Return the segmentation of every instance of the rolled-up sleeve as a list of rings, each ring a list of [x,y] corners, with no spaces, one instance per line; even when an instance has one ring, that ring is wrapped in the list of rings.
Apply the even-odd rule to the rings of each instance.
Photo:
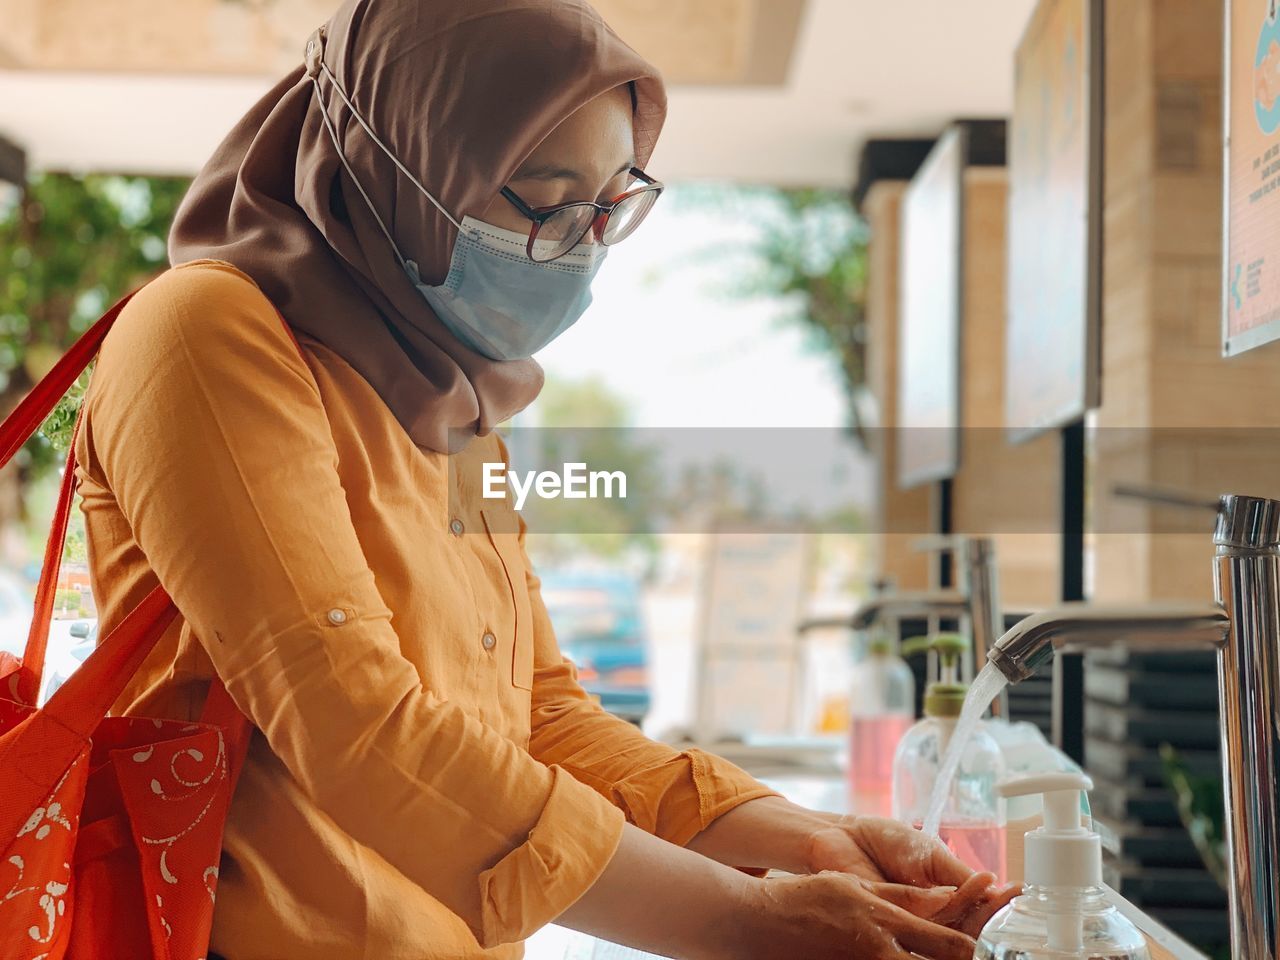
[[[729,761],[694,747],[681,750],[648,738],[633,725],[606,712],[582,690],[571,662],[566,661],[535,670],[533,729],[529,752],[543,763],[560,765],[623,811],[629,823],[682,847],[719,817],[748,800],[781,795]]]
[[[534,669],[530,753],[544,763],[562,766],[624,812],[628,821],[656,836],[682,846],[726,812],[751,799],[781,795],[729,761],[697,748],[679,750],[648,738],[632,724],[610,714],[588,696],[578,680],[575,665],[562,655],[540,591],[540,581],[525,551],[527,524],[517,513],[518,532],[531,608],[534,643]],[[510,467],[508,449],[498,437],[504,463]]]
[[[612,804],[562,770],[542,762],[459,707],[441,699],[405,656],[355,530],[337,470],[337,454],[315,379],[272,305],[244,278],[229,271],[202,270],[192,278],[169,274],[145,288],[121,315],[103,346],[89,391],[79,444],[83,468],[111,490],[151,568],[205,648],[230,694],[315,803],[356,841],[372,849],[464,920],[484,948],[521,939],[574,903],[604,870],[620,839],[625,818]]]

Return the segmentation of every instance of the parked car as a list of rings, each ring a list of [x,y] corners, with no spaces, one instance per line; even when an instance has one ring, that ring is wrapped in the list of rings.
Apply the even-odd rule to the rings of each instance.
[[[71,644],[59,652],[51,648],[46,659],[43,686],[40,702],[44,703],[58,689],[95,649],[97,641],[99,620],[78,620],[71,624],[69,629]]]
[[[577,667],[579,680],[587,692],[598,697],[605,709],[638,725],[648,712],[651,700],[648,678],[647,647],[642,615],[640,585],[634,578],[622,573],[556,571],[541,576],[541,594],[556,633],[561,650]]]

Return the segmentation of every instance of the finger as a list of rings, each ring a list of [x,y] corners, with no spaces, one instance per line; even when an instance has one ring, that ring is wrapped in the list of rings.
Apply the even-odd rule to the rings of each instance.
[[[1019,892],[1017,887],[1002,887],[998,888],[993,885],[979,890],[975,882],[973,889],[961,891],[946,908],[933,918],[937,922],[944,923],[954,929],[976,936],[991,918],[998,911]]]
[[[997,909],[1000,909],[1012,902],[1013,900],[1022,895],[1023,891],[1020,885],[1011,883],[1002,888],[998,888],[992,901],[998,904]]]
[[[981,901],[975,905],[961,923],[952,926],[972,936],[977,936],[995,914],[1021,894],[1021,888],[1012,884],[1002,888],[992,888],[987,891]]]
[[[880,909],[872,911],[881,928],[891,934],[903,948],[928,960],[972,960],[975,944],[974,940],[965,934],[916,916],[892,904],[886,903]]]
[[[931,844],[925,864],[929,877],[934,883],[959,886],[966,882],[973,873],[973,869],[960,860],[942,841],[936,838],[927,838]]]
[[[942,885],[960,886],[974,873],[973,869],[962,861],[938,838],[925,835],[922,831],[915,829],[910,856],[905,861],[916,876],[893,878],[925,886]]]
[[[964,920],[978,902],[983,899],[995,878],[992,873],[973,873],[956,891],[946,906],[932,918],[937,924],[954,925]]]
[[[903,920],[892,926],[888,926],[900,945],[915,955],[933,960],[972,960],[976,945],[974,939],[963,933],[921,918],[914,917],[902,911]]]
[[[860,847],[868,854],[887,880],[924,887],[944,885],[960,886],[974,871],[961,861],[937,838],[928,836],[921,831],[896,821],[879,818],[863,817],[855,821]]]
[[[920,888],[911,885],[879,882],[870,882],[865,884],[866,888],[877,896],[918,917],[931,918],[947,905],[956,891],[953,887]]]

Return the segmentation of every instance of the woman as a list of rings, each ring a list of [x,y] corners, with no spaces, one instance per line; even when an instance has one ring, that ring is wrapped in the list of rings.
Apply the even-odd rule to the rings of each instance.
[[[679,957],[969,957],[973,932],[1008,896],[915,832],[886,821],[840,818],[795,807],[730,764],[695,749],[679,752],[650,741],[588,700],[559,651],[524,550],[524,524],[507,502],[480,499],[482,465],[507,456],[492,428],[532,401],[543,379],[530,355],[579,316],[603,253],[636,225],[660,189],[643,171],[666,110],[660,78],[580,0],[351,0],[309,41],[305,63],[268,93],[231,132],[193,184],[170,234],[171,269],[137,295],[105,339],[78,435],[79,477],[104,636],[159,579],[182,612],[115,709],[194,719],[215,673],[256,728],[226,828],[211,949],[226,960],[375,960],[521,956],[521,940],[549,921]],[[600,203],[546,217],[537,209],[572,201]],[[798,875],[764,878],[768,867]]]

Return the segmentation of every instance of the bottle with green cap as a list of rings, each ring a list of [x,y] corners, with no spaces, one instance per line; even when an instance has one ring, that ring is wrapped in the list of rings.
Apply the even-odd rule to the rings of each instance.
[[[910,669],[897,653],[894,637],[882,629],[870,637],[866,655],[853,667],[850,691],[850,728],[848,773],[850,806],[854,814],[887,817],[891,815],[891,799],[893,760],[898,743],[914,721],[915,681]]]
[[[925,688],[923,719],[909,730],[898,745],[893,764],[892,809],[895,818],[920,828],[924,823],[939,770],[961,714],[968,686],[959,682],[959,663],[970,647],[964,635],[941,633],[904,644],[903,652],[933,651],[939,676]],[[968,738],[943,811],[938,837],[964,862],[975,869],[992,871],[1002,883],[1006,873],[1005,804],[997,788],[1005,773],[1003,754],[981,720]]]

